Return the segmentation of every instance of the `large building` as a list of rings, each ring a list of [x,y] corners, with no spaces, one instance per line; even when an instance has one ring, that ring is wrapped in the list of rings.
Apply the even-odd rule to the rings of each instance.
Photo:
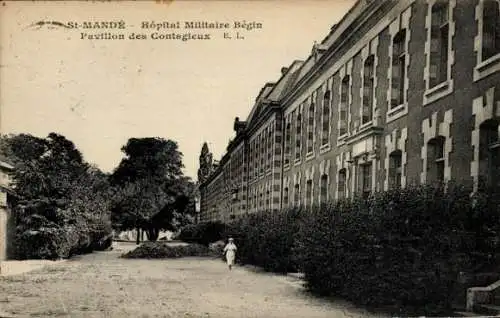
[[[410,184],[455,181],[472,185],[476,191],[481,183],[499,187],[500,177],[500,152],[499,133],[500,111],[500,0],[403,0],[399,1],[359,0],[331,30],[322,42],[314,45],[311,55],[304,61],[297,61],[282,69],[282,76],[274,83],[268,83],[261,90],[246,121],[235,120],[234,129],[236,134],[216,168],[201,186],[201,220],[226,220],[242,214],[265,210],[274,211],[294,205],[307,205],[360,194],[364,195]]]

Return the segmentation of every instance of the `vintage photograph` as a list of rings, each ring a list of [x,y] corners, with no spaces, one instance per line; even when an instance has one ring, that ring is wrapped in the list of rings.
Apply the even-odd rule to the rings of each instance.
[[[0,1],[0,317],[212,317],[217,318],[356,317],[500,317],[500,0],[421,0],[117,1]]]

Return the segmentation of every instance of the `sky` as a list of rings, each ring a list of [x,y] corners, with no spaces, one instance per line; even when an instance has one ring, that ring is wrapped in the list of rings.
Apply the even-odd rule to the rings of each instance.
[[[279,1],[166,1],[161,3],[149,2],[4,2],[0,7],[0,133],[29,133],[43,138],[51,132],[63,134],[81,150],[86,160],[109,172],[115,168],[123,157],[120,149],[130,137],[160,137],[177,141],[182,152],[186,175],[196,178],[198,159],[202,144],[206,141],[216,160],[224,154],[228,141],[234,136],[233,127],[234,118],[246,119],[262,86],[267,82],[278,81],[282,67],[290,65],[294,60],[307,58],[315,41],[320,42],[355,2],[352,0],[283,0]],[[227,30],[160,29],[157,34],[184,33],[210,33],[210,39],[185,41],[151,38],[157,30],[140,28],[144,22],[157,24],[166,21],[170,23],[189,21],[228,22],[231,28]],[[123,21],[126,29],[83,29],[83,22]],[[105,32],[122,33],[125,40],[81,39],[82,33],[97,34]],[[235,22],[260,23],[263,28],[251,30],[233,28]],[[69,28],[53,25],[35,25],[39,20],[78,24],[79,28]],[[128,39],[132,33],[145,35],[147,39]],[[243,39],[235,39],[237,31]],[[223,38],[226,31],[232,38]]]

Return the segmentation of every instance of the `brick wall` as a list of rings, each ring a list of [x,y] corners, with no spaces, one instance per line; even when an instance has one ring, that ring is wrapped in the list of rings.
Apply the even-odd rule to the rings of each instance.
[[[282,127],[282,136],[276,128],[272,181],[264,177],[249,183],[249,200],[252,193],[260,193],[265,185],[273,181],[276,185],[274,196],[294,202],[296,184],[300,193],[300,202],[319,202],[321,175],[327,175],[328,199],[338,198],[343,192],[348,197],[363,190],[382,191],[394,186],[405,186],[416,183],[426,183],[439,179],[477,184],[485,172],[481,162],[484,150],[481,129],[485,123],[496,124],[500,121],[500,53],[484,60],[482,56],[484,0],[461,1],[457,0],[445,1],[446,10],[436,4],[436,0],[404,0],[398,1],[359,2],[349,19],[348,33],[337,35],[335,29],[324,42],[331,46],[324,59],[313,60],[312,54],[304,64],[311,70],[301,72],[306,79],[298,80],[287,95],[279,101],[281,106],[276,116],[276,127]],[[361,121],[368,94],[366,90],[365,63],[370,55],[374,56],[372,120],[367,123]],[[331,91],[329,144],[321,145],[323,97],[326,91]],[[291,153],[289,165],[284,164],[283,153],[286,148],[284,129],[289,121],[291,125]],[[346,123],[348,130],[344,136],[339,136],[339,121],[341,107],[347,107]],[[296,160],[297,116],[301,114],[300,156]],[[247,140],[254,141],[261,128],[253,126],[248,128]],[[315,104],[314,127],[308,127],[311,103]],[[313,151],[308,153],[308,133],[314,130]],[[348,75],[348,88],[342,99],[341,82]],[[449,33],[437,42],[436,26]],[[345,191],[339,191],[339,180],[345,174]],[[433,12],[441,12],[441,22],[437,23]],[[436,60],[436,47],[442,48],[440,58]],[[268,121],[254,121],[259,125],[268,125]],[[398,76],[396,71],[404,71],[404,77]],[[441,82],[434,81],[439,75]],[[306,183],[312,180],[312,187]],[[246,209],[251,212],[257,209]]]

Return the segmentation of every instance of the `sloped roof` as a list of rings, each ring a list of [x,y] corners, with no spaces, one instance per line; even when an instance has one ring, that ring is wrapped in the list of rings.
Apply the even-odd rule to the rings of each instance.
[[[326,61],[330,60],[333,53],[343,46],[345,41],[352,36],[354,30],[362,24],[365,17],[378,8],[389,3],[398,3],[392,0],[358,0],[340,20],[340,21],[332,26],[324,39],[319,43],[314,44],[311,53],[298,71],[298,75],[294,85],[294,89],[288,91],[287,95],[283,97],[282,102],[286,104],[298,92],[305,86],[308,81],[321,72],[321,68],[325,65]]]
[[[262,100],[264,99],[271,90],[275,84],[273,83],[266,83],[262,88],[259,93],[251,110],[250,114],[248,116],[246,121],[250,123],[254,118],[258,117],[259,112],[260,114]]]
[[[258,117],[258,115],[262,109],[262,101],[266,100],[269,101],[279,101],[294,85],[299,77],[299,72],[304,61],[296,60],[287,68],[283,68],[281,76],[276,83],[266,83],[264,87],[260,91],[256,99],[256,101],[251,111],[246,120],[249,123],[253,121],[253,119]]]
[[[270,100],[275,101],[279,101],[284,94],[290,89],[292,88],[298,76],[298,71],[303,62],[304,61],[295,60],[286,70],[282,75],[267,97]]]
[[[354,4],[349,10],[341,19],[339,22],[332,27],[330,32],[321,43],[329,47],[341,36],[343,32],[345,32],[347,28],[349,28],[362,12],[373,2],[375,2],[374,0],[357,0]],[[379,0],[376,1],[380,2]]]

